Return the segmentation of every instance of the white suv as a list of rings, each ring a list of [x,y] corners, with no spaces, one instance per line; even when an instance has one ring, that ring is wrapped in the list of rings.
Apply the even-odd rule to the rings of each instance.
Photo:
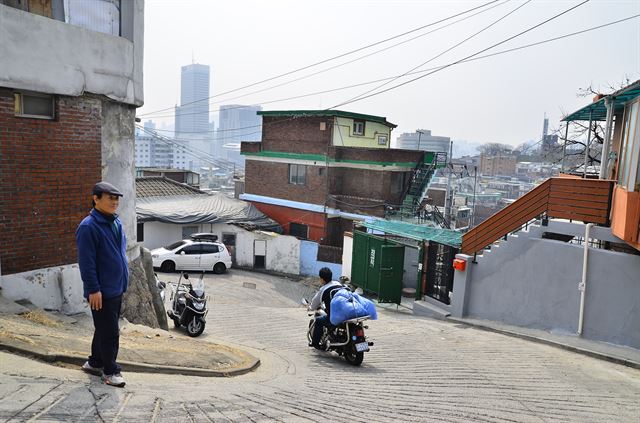
[[[172,272],[176,270],[199,270],[212,271],[216,273],[224,273],[232,264],[231,257],[227,248],[221,242],[216,242],[217,236],[210,234],[195,234],[189,239],[179,241],[165,247],[155,249],[151,251],[154,268],[159,268],[164,272]]]

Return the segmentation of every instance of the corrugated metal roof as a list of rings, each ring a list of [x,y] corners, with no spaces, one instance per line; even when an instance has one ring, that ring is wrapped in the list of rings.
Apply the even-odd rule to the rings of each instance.
[[[159,197],[186,195],[201,194],[206,195],[206,193],[200,190],[185,184],[174,181],[165,177],[140,177],[136,179],[136,198]]]
[[[370,222],[363,222],[362,226],[375,230],[420,241],[432,241],[458,248],[462,246],[462,233],[446,229],[436,228],[402,222],[385,220],[375,220]]]
[[[624,109],[625,104],[639,96],[640,96],[640,80],[639,80],[611,94],[604,97],[599,100],[588,105],[569,115],[562,119],[564,121],[588,121],[590,117],[594,121],[605,121],[607,112],[605,102],[605,98],[610,98],[615,100],[615,111],[618,112]]]

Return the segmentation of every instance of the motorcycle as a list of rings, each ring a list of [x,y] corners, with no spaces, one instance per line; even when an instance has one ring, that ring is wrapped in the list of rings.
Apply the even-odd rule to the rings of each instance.
[[[156,286],[158,290],[163,304],[164,304],[165,296],[166,283],[162,281],[159,280],[157,273],[154,272],[155,282],[156,280]]]
[[[369,328],[362,323],[371,318],[367,315],[348,320],[330,328],[324,327],[320,342],[320,345],[327,351],[333,351],[337,352],[339,356],[343,356],[348,363],[355,366],[359,366],[363,362],[365,352],[369,352],[374,343],[367,340],[363,330]],[[315,318],[327,314],[324,310],[324,303],[319,310],[309,310],[308,315],[311,317],[307,334],[309,345],[311,345],[313,333],[315,325]],[[303,298],[301,303],[309,308],[309,302]]]
[[[192,337],[196,337],[202,334],[205,328],[206,321],[205,318],[208,312],[206,305],[207,301],[205,297],[204,284],[204,271],[195,282],[190,282],[188,274],[182,272],[176,287],[172,292],[170,300],[172,301],[172,309],[167,311],[167,315],[172,319],[176,328],[183,326],[186,327],[187,334]]]

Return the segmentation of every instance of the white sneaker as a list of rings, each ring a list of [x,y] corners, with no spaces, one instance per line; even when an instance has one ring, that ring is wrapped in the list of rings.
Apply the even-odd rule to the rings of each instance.
[[[117,387],[124,387],[125,385],[125,381],[120,372],[112,375],[102,375],[102,380],[103,380],[105,384]]]
[[[86,361],[81,367],[82,370],[93,375],[98,376],[102,376],[103,372],[103,368],[94,367],[89,364],[89,361]]]

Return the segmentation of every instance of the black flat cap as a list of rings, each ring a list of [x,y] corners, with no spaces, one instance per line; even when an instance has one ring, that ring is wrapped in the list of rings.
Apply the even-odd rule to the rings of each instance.
[[[107,182],[102,181],[94,185],[92,192],[93,195],[97,195],[101,193],[105,193],[113,195],[122,196],[124,195],[113,185]]]

